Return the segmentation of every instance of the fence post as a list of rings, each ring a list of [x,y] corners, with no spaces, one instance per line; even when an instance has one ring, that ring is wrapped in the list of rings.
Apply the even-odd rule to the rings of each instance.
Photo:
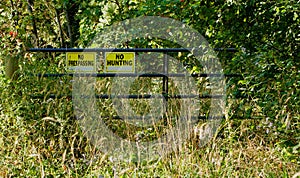
[[[17,78],[16,71],[17,71],[19,66],[18,65],[18,58],[9,56],[10,57],[6,57],[5,60],[5,73],[6,77],[12,80],[16,80]]]
[[[165,117],[164,123],[165,125],[169,124],[167,123],[168,111],[168,99],[169,95],[168,90],[168,76],[165,75],[168,75],[168,56],[166,52],[164,52],[163,55],[163,74],[164,72],[163,81],[163,89],[162,94],[163,92],[163,96],[165,96],[163,101],[164,103],[164,108],[163,108],[165,113],[166,119]]]

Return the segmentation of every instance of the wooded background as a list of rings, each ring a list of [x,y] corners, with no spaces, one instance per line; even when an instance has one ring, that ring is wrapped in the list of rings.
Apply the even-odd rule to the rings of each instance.
[[[178,176],[187,174],[197,176],[202,171],[210,175],[221,176],[241,175],[248,176],[291,176],[299,170],[300,138],[299,114],[300,106],[300,16],[300,1],[294,0],[263,1],[253,0],[246,1],[234,0],[221,1],[217,0],[101,0],[54,0],[50,1],[32,0],[5,0],[0,3],[0,31],[1,41],[0,62],[1,66],[0,137],[0,176],[20,175],[57,176],[68,175],[72,177],[97,175],[142,176],[169,175]],[[195,160],[188,162],[193,165],[203,164],[203,169],[188,166],[178,167],[178,160],[187,163],[183,157],[174,160],[162,161],[156,165],[158,170],[148,165],[141,172],[137,171],[138,165],[120,164],[117,172],[105,156],[95,158],[96,149],[88,145],[73,121],[71,110],[72,106],[61,99],[50,102],[46,99],[39,101],[31,101],[25,93],[36,92],[50,89],[52,84],[45,80],[40,83],[28,79],[28,74],[43,72],[61,72],[56,66],[61,66],[65,58],[64,54],[33,53],[27,52],[28,48],[85,48],[94,37],[106,27],[123,20],[142,16],[155,16],[168,17],[187,24],[203,35],[213,48],[235,48],[240,50],[233,54],[219,53],[225,73],[242,73],[242,79],[228,81],[228,86],[238,85],[248,89],[242,92],[236,87],[228,88],[228,97],[242,95],[247,97],[234,103],[228,102],[229,120],[224,121],[217,140],[219,151],[214,150],[214,143],[208,146],[209,153],[218,154],[219,162],[214,164],[212,157],[205,155],[205,147],[196,157],[194,152],[188,156],[200,158],[200,163]],[[131,42],[122,47],[144,47],[159,48],[164,47],[162,41],[146,40],[137,43]],[[15,75],[13,80],[4,77],[6,66],[14,66],[6,71],[7,76]],[[244,162],[240,160],[238,155],[242,155]],[[275,155],[274,159],[266,155]],[[259,157],[266,160],[261,162]]]

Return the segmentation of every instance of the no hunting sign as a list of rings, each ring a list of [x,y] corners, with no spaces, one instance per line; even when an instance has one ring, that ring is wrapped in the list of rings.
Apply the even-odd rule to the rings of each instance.
[[[135,53],[131,52],[107,52],[105,55],[105,72],[108,73],[134,73],[135,71]]]

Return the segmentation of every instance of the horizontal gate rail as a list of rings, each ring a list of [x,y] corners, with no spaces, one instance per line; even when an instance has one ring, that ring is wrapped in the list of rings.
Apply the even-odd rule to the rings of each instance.
[[[26,51],[33,52],[162,52],[166,53],[173,52],[190,52],[194,50],[196,51],[200,48],[31,48]],[[235,52],[239,51],[235,48],[214,48],[214,51],[220,51]]]
[[[55,74],[48,73],[44,74],[36,74],[32,76],[43,77],[61,77],[65,76],[86,77],[184,77],[188,76],[197,77],[240,77],[243,75],[239,74],[209,74],[205,73],[197,74],[198,73],[193,74],[189,74],[167,73],[144,73],[138,74],[140,73],[67,73]]]
[[[140,119],[149,119],[154,118],[150,116],[146,117],[148,116],[122,116],[123,117],[119,116],[100,116],[103,118],[111,118],[115,120],[122,120],[129,119],[127,120]],[[224,116],[191,116],[189,117],[193,120],[206,120],[219,119],[223,119],[226,117]]]
[[[88,99],[92,97],[94,97],[98,99],[112,99],[116,98],[123,99],[144,99],[163,98],[178,99],[197,98],[221,98],[226,96],[224,95],[178,95],[171,95],[165,94],[155,95],[147,94],[141,95],[143,94],[136,95],[132,94],[126,95],[117,95],[101,94],[97,94],[93,96],[84,95],[80,95],[76,96],[81,99]],[[57,95],[53,94],[45,95],[39,94],[41,95],[34,95],[30,96],[34,99],[38,99],[43,98],[46,96],[48,97],[46,98],[64,98],[64,97],[68,98],[76,97],[74,96],[70,95]]]
[[[145,117],[140,116],[142,117],[134,116],[136,117],[130,116],[101,116],[101,118],[111,118],[115,120],[122,120],[129,119],[127,120],[134,119],[150,119],[153,117],[147,117],[143,116]],[[198,116],[191,116],[189,117],[193,120],[205,120],[203,121],[207,120],[220,119],[225,119],[227,118],[223,115],[224,116],[212,116],[200,115]],[[234,116],[235,119],[245,120],[246,119],[255,119],[259,120],[263,118],[263,117],[258,116],[249,118],[246,118],[242,116]],[[78,119],[80,119],[79,117]]]

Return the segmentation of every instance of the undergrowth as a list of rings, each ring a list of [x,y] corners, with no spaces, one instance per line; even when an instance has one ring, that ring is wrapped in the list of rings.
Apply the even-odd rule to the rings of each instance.
[[[146,161],[117,161],[96,146],[86,137],[77,121],[78,117],[74,115],[74,109],[72,103],[72,98],[68,97],[71,93],[72,87],[72,78],[68,77],[56,78],[41,78],[26,74],[26,72],[19,71],[19,78],[15,81],[11,81],[1,76],[0,129],[0,177],[113,177],[241,177],[291,177],[300,171],[299,148],[299,115],[292,113],[288,121],[284,120],[289,124],[282,128],[281,122],[263,116],[256,105],[255,100],[235,99],[232,95],[235,89],[228,89],[227,109],[228,113],[222,121],[219,128],[212,138],[206,145],[199,147],[199,136],[196,128],[193,137],[186,141],[180,150],[169,153],[165,156],[160,158]],[[141,128],[124,125],[124,121],[115,121],[109,118],[106,123],[117,133],[125,137],[134,139],[137,134],[141,132]],[[113,102],[106,100],[97,105],[102,109],[104,114],[111,114],[115,112],[110,108]],[[154,139],[161,134],[161,130],[154,129],[147,133],[143,132],[145,139]],[[97,84],[109,92],[108,79],[100,79]],[[242,110],[250,106],[256,108],[250,115]],[[141,101],[136,105],[142,108],[146,108],[148,104]],[[49,97],[52,92],[62,97],[54,98]],[[242,119],[237,116],[241,113],[245,114]],[[135,83],[142,88],[143,83]],[[203,122],[199,122],[198,126],[200,129]],[[142,80],[147,84],[152,81]],[[177,106],[176,101],[172,105]]]

